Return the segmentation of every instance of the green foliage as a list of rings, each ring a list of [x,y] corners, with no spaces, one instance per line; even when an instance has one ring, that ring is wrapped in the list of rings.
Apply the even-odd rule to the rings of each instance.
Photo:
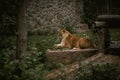
[[[65,25],[65,30],[66,28],[69,32],[74,33],[75,32],[74,29],[74,25],[70,23],[72,22],[68,19],[66,19],[65,22],[64,27]]]
[[[22,75],[22,80],[27,80],[25,79],[32,80],[46,80],[45,77],[45,73],[48,71],[45,69],[45,65],[42,63],[40,63],[40,57],[41,59],[40,54],[41,56],[42,52],[38,52],[40,53],[36,53],[35,55],[31,55],[25,56],[27,57],[23,60],[22,64],[23,62],[24,66],[22,69],[23,73],[22,71],[21,77]]]
[[[28,49],[27,47],[28,54],[22,61],[14,60],[15,58],[15,49],[16,51],[15,42],[16,42],[15,37],[10,37],[4,40],[5,41],[3,45],[4,45],[2,49],[1,51],[0,49],[0,76],[0,80],[45,80],[44,77],[44,73],[46,73],[50,68],[44,66],[48,65],[43,63],[47,60],[44,59],[46,59],[44,55],[45,55],[45,51],[49,48],[53,47],[53,46],[56,42],[57,38],[56,40],[56,35],[33,35],[28,37]]]
[[[76,80],[117,80],[117,78],[119,74],[117,71],[118,67],[119,66],[120,66],[119,64],[105,63],[107,64],[94,64],[93,66],[93,63],[86,64],[85,62],[85,64],[81,64],[81,65],[78,71],[77,75]]]
[[[12,53],[13,55],[12,51],[8,50],[10,51],[8,52],[3,51],[3,54],[0,54],[0,58],[1,56],[0,61],[1,61],[0,64],[0,80],[46,80],[44,76],[44,75],[47,71],[44,64],[40,62],[41,57],[39,56],[43,54],[42,52],[39,52],[33,55],[34,54],[30,54],[26,55],[26,56],[23,60],[19,60],[11,59],[12,58],[11,55]]]
[[[3,39],[2,44],[3,46],[0,45],[1,47],[0,54],[1,52],[0,57],[0,80],[46,80],[44,76],[44,75],[47,71],[47,69],[46,69],[44,64],[41,62],[45,61],[42,59],[44,59],[43,55],[44,53],[38,49],[38,50],[34,47],[31,46],[31,50],[36,51],[36,53],[34,54],[30,54],[29,51],[27,56],[26,54],[26,56],[23,60],[19,61],[20,60],[15,60],[15,53],[16,49],[15,44],[16,43],[15,36],[14,37],[12,36],[7,37],[9,38],[4,38],[4,41]],[[34,45],[33,43],[32,45]]]
[[[46,65],[47,70],[49,70],[49,71],[54,69],[58,69],[59,68],[64,67],[64,64],[60,63],[54,63],[54,62],[51,64]]]
[[[110,32],[111,40],[115,41],[119,41],[120,39],[119,35],[120,37],[120,29],[111,29],[109,30]]]
[[[38,51],[44,52],[48,49],[52,48],[56,42],[57,44],[58,42],[57,35],[45,34],[47,35],[34,35],[28,36],[28,50],[31,50],[32,47],[36,48]]]

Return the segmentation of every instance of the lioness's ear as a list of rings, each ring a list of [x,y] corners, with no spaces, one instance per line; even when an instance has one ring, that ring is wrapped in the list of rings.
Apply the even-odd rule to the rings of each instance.
[[[63,27],[63,30],[66,30],[66,27]]]

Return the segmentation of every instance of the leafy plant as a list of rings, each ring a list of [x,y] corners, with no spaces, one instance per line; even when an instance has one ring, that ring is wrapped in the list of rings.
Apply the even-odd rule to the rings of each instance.
[[[34,55],[30,54],[26,56],[23,60],[14,60],[16,59],[12,60],[11,57],[12,56],[7,54],[1,55],[0,53],[0,56],[2,56],[0,66],[0,79],[3,80],[46,80],[44,76],[44,75],[47,71],[45,67],[44,67],[45,65],[40,61],[41,57],[40,56],[44,53],[40,52],[35,54]]]
[[[112,64],[108,63],[104,64],[94,64],[93,66],[93,63],[86,64],[85,62],[85,64],[81,64],[80,68],[79,69],[75,80],[117,80],[117,78],[119,74],[117,71],[118,67],[119,66],[120,66],[119,64]]]

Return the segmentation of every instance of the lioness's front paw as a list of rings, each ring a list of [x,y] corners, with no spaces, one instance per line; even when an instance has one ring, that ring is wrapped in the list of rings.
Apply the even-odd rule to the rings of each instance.
[[[61,48],[60,44],[54,44],[54,47],[52,48],[57,49]]]
[[[80,50],[80,48],[75,48],[75,47],[72,49],[76,50]]]
[[[61,44],[55,44],[54,47],[61,47]]]

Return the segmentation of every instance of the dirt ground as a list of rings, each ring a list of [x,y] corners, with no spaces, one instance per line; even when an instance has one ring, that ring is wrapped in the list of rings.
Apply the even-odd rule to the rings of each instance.
[[[74,63],[67,65],[66,65],[62,68],[56,69],[51,71],[47,74],[47,78],[52,78],[50,79],[54,78],[58,78],[58,77],[66,75],[69,76],[69,74],[72,75],[70,74],[74,74],[74,73],[79,67],[79,63],[75,62]],[[120,63],[120,56],[112,55],[108,54],[98,53],[98,54],[91,56],[93,57],[88,58],[83,61],[85,63],[89,63],[91,61],[95,63]],[[63,71],[67,73],[65,74],[63,74]]]

